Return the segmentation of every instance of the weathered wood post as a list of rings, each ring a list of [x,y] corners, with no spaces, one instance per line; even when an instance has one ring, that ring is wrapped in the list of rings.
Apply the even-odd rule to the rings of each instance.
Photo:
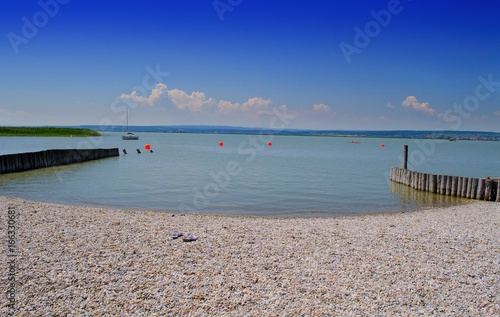
[[[462,188],[461,197],[465,198],[467,193],[467,177],[463,177],[462,184]]]
[[[500,178],[498,179],[497,180],[497,197],[496,202],[500,202]]]
[[[440,186],[439,193],[442,194],[446,194],[446,188],[447,180],[447,176],[445,175],[440,175],[441,179],[440,182]]]
[[[427,182],[426,181],[426,173],[421,173],[420,181],[420,185],[419,189],[425,191],[426,191]]]
[[[408,151],[408,145],[404,145],[404,149],[403,162],[403,167],[406,171],[407,167]]]
[[[466,198],[469,199],[471,198],[472,186],[472,180],[471,178],[467,178],[467,183]]]
[[[478,186],[477,199],[480,200],[484,200],[485,194],[485,179],[483,178],[482,177],[479,181]]]
[[[457,196],[458,181],[458,177],[456,176],[452,176],[451,191],[451,196]]]
[[[478,182],[479,182],[478,178],[473,178],[472,180],[471,199],[476,199],[477,195]]]
[[[492,179],[492,201],[498,201],[498,185],[500,180],[498,179]]]
[[[488,178],[486,179],[485,180],[485,195],[484,200],[489,201],[493,200],[492,199],[492,195],[493,183],[492,179]]]
[[[451,194],[452,185],[452,181],[453,177],[451,176],[447,176],[446,189],[445,195],[450,196]]]
[[[430,192],[435,193],[437,193],[438,181],[438,176],[434,174],[431,174],[430,177],[430,187],[429,185]]]

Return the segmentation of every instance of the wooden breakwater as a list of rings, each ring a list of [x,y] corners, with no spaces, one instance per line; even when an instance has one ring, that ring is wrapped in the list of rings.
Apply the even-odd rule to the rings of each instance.
[[[399,183],[404,184],[418,190],[430,192],[438,194],[481,200],[500,202],[500,179],[487,177],[483,178],[471,178],[458,176],[438,175],[419,172],[397,167],[392,167],[390,174],[390,180]]]
[[[112,148],[110,149],[58,149],[24,153],[1,155],[0,158],[0,174],[18,172],[41,168],[78,163],[93,160],[111,157],[119,156],[119,148]]]

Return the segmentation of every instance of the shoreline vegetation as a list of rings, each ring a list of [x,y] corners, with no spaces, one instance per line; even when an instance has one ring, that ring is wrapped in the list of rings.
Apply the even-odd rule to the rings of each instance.
[[[8,137],[12,136],[19,137],[82,137],[97,136],[101,136],[101,133],[92,129],[87,128],[67,127],[10,127],[0,126],[0,137]]]
[[[5,225],[9,216],[15,217],[12,253],[1,252],[2,263],[13,263],[9,270],[2,270],[0,291],[5,294],[10,288],[15,297],[12,307],[6,304],[7,299],[2,295],[0,314],[31,315],[76,315],[125,316],[165,315],[180,316],[376,316],[454,316],[459,315],[482,316],[497,316],[500,305],[500,242],[499,238],[500,204],[480,201],[457,206],[422,210],[408,213],[379,214],[356,217],[306,218],[272,218],[192,214],[83,207],[31,201],[0,195],[0,218]],[[171,237],[174,231],[197,235],[197,241],[189,242]],[[7,242],[7,228],[0,231],[0,240]],[[7,273],[15,277],[16,284],[9,284]]]

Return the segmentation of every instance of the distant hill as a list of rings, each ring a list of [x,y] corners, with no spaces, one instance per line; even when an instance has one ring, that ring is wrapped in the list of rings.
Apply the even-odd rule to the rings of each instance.
[[[313,136],[334,137],[357,137],[380,138],[397,138],[420,139],[440,139],[463,140],[471,140],[500,141],[500,133],[494,132],[462,131],[433,131],[429,130],[425,131],[411,130],[385,130],[381,131],[363,130],[331,130],[289,129],[274,129],[243,127],[221,126],[187,125],[181,125],[177,126],[129,126],[129,131],[134,132],[184,133],[226,134],[264,134],[287,135]],[[91,129],[103,132],[123,132],[122,126],[108,127],[104,131],[101,126],[93,125],[84,125],[79,127]]]

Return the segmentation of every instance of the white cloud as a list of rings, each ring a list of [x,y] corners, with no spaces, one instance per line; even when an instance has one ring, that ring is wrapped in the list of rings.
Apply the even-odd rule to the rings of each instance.
[[[272,102],[271,100],[258,97],[248,98],[248,100],[242,104],[238,103],[234,103],[229,101],[224,100],[220,100],[218,104],[218,112],[225,114],[229,114],[238,112],[242,112],[251,114],[251,113],[259,115],[266,114],[270,114],[269,106]]]
[[[162,83],[158,83],[152,90],[150,95],[147,97],[139,95],[137,91],[133,91],[132,93],[128,94],[122,94],[117,98],[124,100],[129,100],[140,105],[147,105],[151,106],[167,91],[167,87],[166,85]]]
[[[199,112],[203,111],[203,106],[216,106],[216,101],[212,98],[207,98],[204,92],[193,92],[189,95],[182,90],[176,89],[168,90],[168,94],[173,103],[175,104],[178,109],[182,110],[186,108],[193,112],[197,111]]]
[[[321,103],[319,104],[314,104],[313,106],[313,110],[316,112],[323,112],[328,113],[332,112],[332,111],[331,107],[325,104]]]
[[[229,114],[240,109],[241,105],[238,103],[233,103],[229,101],[221,100],[220,99],[218,106],[218,111],[221,113],[225,114]]]
[[[208,109],[212,109],[222,114],[243,113],[260,115],[271,113],[269,106],[273,101],[259,97],[250,98],[243,103],[237,103],[225,100],[216,101],[214,98],[208,98],[204,92],[193,92],[189,94],[180,89],[167,90],[166,84],[158,83],[149,96],[142,96],[136,90],[129,94],[121,94],[118,98],[123,100],[127,100],[142,105],[147,105],[152,106],[162,95],[167,95],[174,105],[180,110],[188,109],[192,112],[204,112]]]
[[[245,102],[241,105],[241,110],[244,112],[249,112],[255,110],[258,114],[258,112],[263,110],[267,110],[269,105],[273,102],[272,101],[268,99],[264,99],[259,97],[252,97],[254,98],[250,98]]]
[[[494,113],[495,116],[500,117],[500,110],[496,111]]]
[[[390,102],[387,104],[387,108],[392,109],[393,109],[396,107],[391,103]]]
[[[409,107],[413,108],[414,110],[423,112],[432,115],[437,114],[436,110],[430,107],[428,102],[422,102],[424,103],[419,102],[415,96],[408,96],[402,103],[403,106],[408,108]]]

